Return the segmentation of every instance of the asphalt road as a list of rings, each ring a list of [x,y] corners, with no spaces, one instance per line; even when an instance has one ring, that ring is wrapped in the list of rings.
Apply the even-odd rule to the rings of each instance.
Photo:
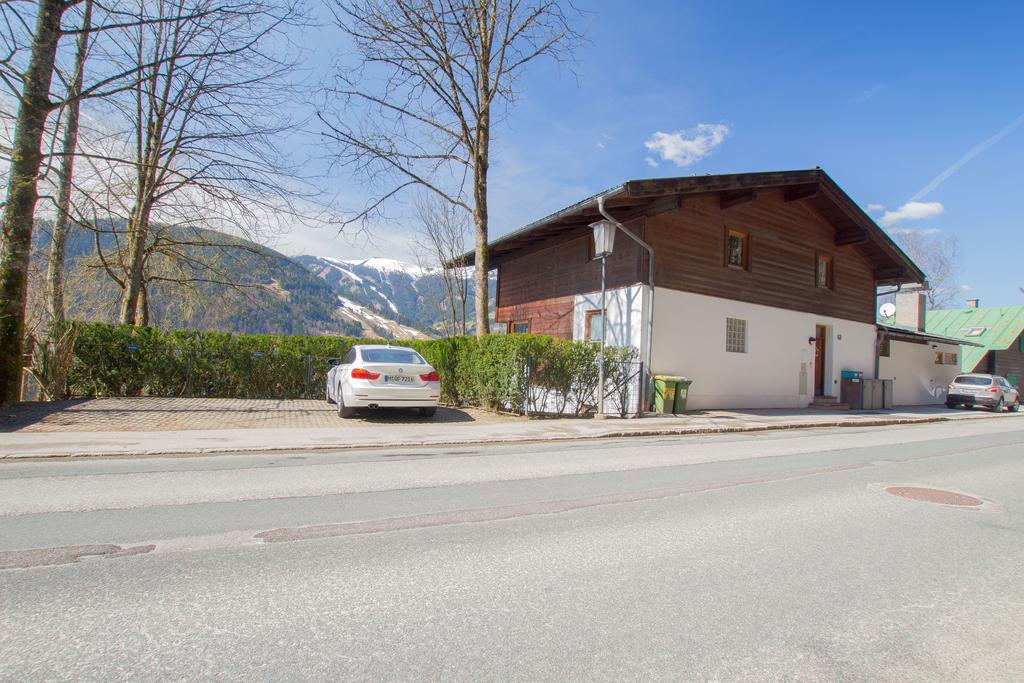
[[[515,679],[763,679],[1024,680],[1024,418],[1009,414],[999,419],[917,426],[423,450],[0,462],[0,679]],[[969,494],[979,503],[961,508],[890,495],[889,486],[933,487]]]

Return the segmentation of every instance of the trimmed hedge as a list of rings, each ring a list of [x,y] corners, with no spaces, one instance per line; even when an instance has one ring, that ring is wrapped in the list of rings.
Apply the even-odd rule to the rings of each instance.
[[[285,336],[218,333],[77,322],[73,324],[74,348],[66,375],[67,396],[198,396],[244,398],[312,398],[322,396],[330,359],[344,356],[353,345],[388,341],[325,336]],[[598,348],[592,344],[529,334],[394,341],[390,343],[417,349],[440,374],[443,403],[511,409],[517,411],[582,412],[593,399],[598,380],[597,364]],[[634,350],[607,348],[606,373],[613,382],[635,358]]]

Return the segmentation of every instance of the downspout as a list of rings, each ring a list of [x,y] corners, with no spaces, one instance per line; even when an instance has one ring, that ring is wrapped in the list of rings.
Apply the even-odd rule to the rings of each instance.
[[[647,331],[647,347],[644,355],[645,359],[646,373],[649,377],[652,373],[653,343],[653,314],[655,289],[654,272],[654,252],[652,246],[633,233],[608,213],[604,207],[605,195],[597,197],[597,207],[600,214],[646,251],[648,255],[648,277],[649,303],[647,307],[646,323]],[[646,404],[646,395],[648,391],[649,382],[645,382],[643,389]],[[604,312],[601,317],[607,317]]]

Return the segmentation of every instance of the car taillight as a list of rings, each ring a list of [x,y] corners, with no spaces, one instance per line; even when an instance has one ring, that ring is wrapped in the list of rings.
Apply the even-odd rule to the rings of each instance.
[[[359,379],[372,380],[380,377],[380,373],[376,373],[368,371],[362,368],[353,368],[351,371],[351,377],[354,379]]]
[[[998,393],[999,391],[999,389],[995,387],[993,387],[986,390],[990,393]]]
[[[433,371],[424,375],[420,375],[421,380],[428,382],[434,382],[439,381],[439,374],[435,371]]]

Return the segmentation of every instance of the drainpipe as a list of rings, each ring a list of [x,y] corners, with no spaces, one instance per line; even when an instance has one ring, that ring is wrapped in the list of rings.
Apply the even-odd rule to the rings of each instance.
[[[653,355],[653,315],[655,286],[654,277],[654,252],[652,246],[633,233],[608,213],[604,207],[605,195],[600,195],[597,200],[597,207],[600,214],[646,251],[648,255],[648,276],[649,304],[647,308],[646,322],[647,334],[647,346],[645,355],[646,374],[650,375],[653,371],[651,366]],[[645,404],[648,390],[649,382],[645,382],[643,389]]]

